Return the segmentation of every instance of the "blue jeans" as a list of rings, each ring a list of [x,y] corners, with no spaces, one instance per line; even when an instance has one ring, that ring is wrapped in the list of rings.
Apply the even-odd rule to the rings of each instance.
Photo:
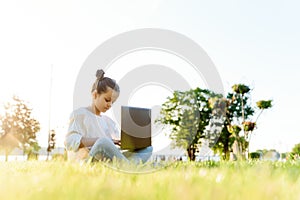
[[[129,151],[122,153],[119,148],[116,147],[116,146],[111,139],[107,138],[99,138],[92,147],[89,153],[89,155],[98,160],[104,159],[113,160],[113,158],[117,159],[118,161],[139,163],[141,162],[145,163],[150,157],[151,156],[153,151],[153,147],[151,146],[133,152]]]

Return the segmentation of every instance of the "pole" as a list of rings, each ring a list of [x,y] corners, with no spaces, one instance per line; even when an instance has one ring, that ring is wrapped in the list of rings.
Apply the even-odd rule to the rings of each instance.
[[[49,104],[48,119],[48,147],[49,145],[50,140],[51,134],[50,136],[51,132],[50,134],[51,126],[51,109],[52,95],[52,91],[53,75],[52,77],[53,73],[53,64],[51,64],[50,73],[50,78],[49,93]],[[48,160],[50,151],[49,152],[47,147],[47,156],[46,160]]]

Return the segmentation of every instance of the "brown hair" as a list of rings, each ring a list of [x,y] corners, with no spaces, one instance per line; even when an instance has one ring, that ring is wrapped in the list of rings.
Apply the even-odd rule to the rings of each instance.
[[[115,80],[108,77],[104,77],[105,72],[101,69],[99,70],[97,70],[96,75],[97,78],[92,87],[92,92],[96,90],[98,94],[105,93],[107,91],[108,87],[112,89],[117,92],[121,92],[120,91],[119,87]]]

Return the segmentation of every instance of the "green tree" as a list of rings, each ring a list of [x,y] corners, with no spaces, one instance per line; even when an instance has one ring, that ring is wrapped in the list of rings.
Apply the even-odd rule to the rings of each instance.
[[[204,89],[196,88],[196,89],[183,92],[179,91],[175,91],[172,97],[169,97],[166,102],[162,106],[161,113],[161,117],[157,121],[163,124],[171,126],[170,138],[174,141],[174,145],[186,149],[188,156],[191,161],[195,161],[195,156],[196,150],[201,141],[199,140],[205,137],[204,131],[207,125],[209,124],[212,113],[212,110],[209,103],[209,99],[213,96],[217,96],[213,92]]]
[[[40,124],[37,120],[32,117],[32,109],[28,107],[25,101],[16,96],[12,97],[12,102],[9,102],[4,105],[5,112],[3,116],[1,116],[1,133],[2,137],[7,137],[9,133],[11,137],[16,138],[21,145],[19,147],[23,149],[24,153],[28,155],[28,159],[33,157],[31,156],[35,156],[40,148],[36,139],[36,134],[40,129]]]
[[[292,152],[293,153],[300,155],[300,143],[298,144],[297,144],[293,147]]]
[[[222,153],[224,159],[229,159],[229,152],[232,151],[239,158],[248,157],[249,151],[249,146],[251,139],[252,133],[256,127],[256,123],[259,117],[265,109],[271,108],[271,100],[265,101],[266,100],[257,101],[256,105],[260,112],[254,122],[251,118],[256,114],[256,108],[252,105],[250,101],[251,93],[251,89],[247,86],[243,84],[236,84],[232,86],[233,92],[227,94],[227,100],[226,119],[224,122],[224,126],[218,141],[213,148],[214,150]]]
[[[261,159],[262,155],[262,153],[258,152],[252,152],[249,154],[249,158],[254,160],[258,160]]]
[[[295,155],[298,155],[299,158],[300,154],[300,143],[296,144],[295,145],[292,149],[291,153]]]
[[[247,156],[252,133],[256,126],[256,121],[263,111],[271,107],[271,100],[267,101],[263,100],[256,103],[257,107],[260,112],[255,122],[251,119],[256,112],[255,107],[252,106],[250,100],[250,88],[243,84],[236,84],[232,86],[233,92],[227,94],[226,98],[219,94],[216,94],[211,91],[198,88],[183,92],[179,91],[175,91],[172,97],[169,97],[166,102],[162,105],[161,116],[158,121],[171,127],[171,132],[170,137],[175,143],[175,145],[186,149],[190,160],[194,160],[196,149],[201,143],[201,139],[205,139],[209,142],[209,146],[224,159],[229,159],[231,150],[239,158]]]
[[[254,111],[249,104],[249,96],[247,93],[251,90],[248,86],[240,84],[235,84],[237,85],[232,86],[233,92],[227,94],[226,98],[223,98],[223,101],[226,102],[225,117],[221,132],[215,143],[212,147],[214,151],[219,153],[224,160],[228,160],[230,156],[230,152],[237,154],[237,148],[239,153],[240,152],[244,151],[247,145],[247,142],[243,136],[241,136],[241,131],[244,129],[241,125],[245,120],[249,118],[249,116],[253,115]]]

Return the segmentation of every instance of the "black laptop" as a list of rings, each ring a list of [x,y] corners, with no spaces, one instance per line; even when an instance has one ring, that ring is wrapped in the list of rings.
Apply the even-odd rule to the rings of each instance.
[[[122,106],[121,109],[121,149],[125,150],[129,150],[132,151],[141,149],[146,147],[151,146],[151,109],[145,108],[134,107],[126,106]]]

